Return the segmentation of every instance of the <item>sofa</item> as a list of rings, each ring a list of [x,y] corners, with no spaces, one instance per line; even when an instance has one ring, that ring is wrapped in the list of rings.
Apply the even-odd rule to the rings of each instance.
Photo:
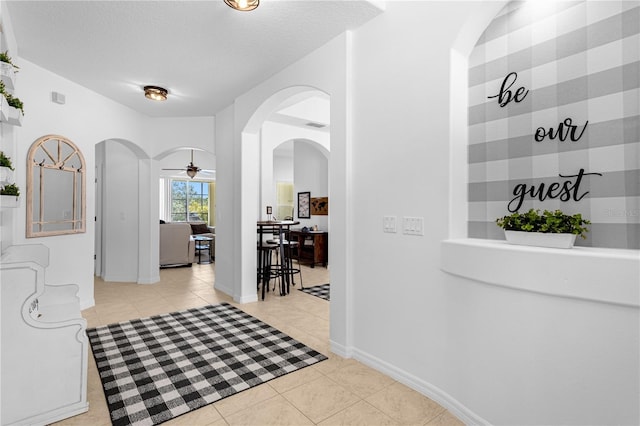
[[[159,247],[160,245],[159,261],[160,267],[176,266],[183,265],[191,266],[195,258],[195,242],[192,237],[191,226],[187,223],[174,222],[172,223],[161,223],[159,230]]]
[[[215,260],[215,227],[208,226],[203,222],[172,222],[162,223],[161,221],[159,238],[160,250],[160,267],[178,266],[183,265],[190,266],[195,260],[195,244],[194,237],[198,235],[213,238],[211,242],[211,258]]]

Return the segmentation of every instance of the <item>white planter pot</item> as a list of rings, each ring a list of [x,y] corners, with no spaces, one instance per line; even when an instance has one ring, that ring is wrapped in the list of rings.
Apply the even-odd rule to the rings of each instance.
[[[13,172],[10,168],[6,167],[0,167],[0,184],[14,183],[13,182]]]
[[[557,233],[523,232],[525,231],[511,231],[505,230],[505,236],[508,243],[512,244],[544,247],[557,248],[572,248],[575,242],[576,236],[575,234]]]
[[[10,93],[15,87],[15,77],[16,79],[15,68],[11,65],[4,62],[0,62],[0,77],[1,81],[5,83],[5,87]]]
[[[19,198],[18,196],[8,195],[0,195],[0,207],[3,208],[18,208]]]
[[[7,102],[4,96],[0,96],[0,122],[4,122],[16,126],[21,126],[23,115],[20,109],[11,107]]]

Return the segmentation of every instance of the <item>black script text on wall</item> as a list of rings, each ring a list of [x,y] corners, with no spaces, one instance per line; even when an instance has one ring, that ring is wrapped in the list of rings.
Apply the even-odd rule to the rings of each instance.
[[[510,2],[494,19],[479,40],[469,59],[469,214],[468,237],[502,239],[502,230],[495,225],[495,219],[513,211],[533,208],[553,210],[558,208],[569,214],[580,213],[592,222],[588,239],[577,244],[616,248],[640,248],[640,7],[638,2],[614,1],[552,2]]]

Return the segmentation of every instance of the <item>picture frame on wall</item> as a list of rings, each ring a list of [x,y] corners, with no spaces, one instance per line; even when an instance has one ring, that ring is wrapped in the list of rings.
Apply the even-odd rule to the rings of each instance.
[[[328,215],[328,197],[315,197],[311,199],[311,215]]]
[[[310,202],[310,192],[298,192],[298,218],[303,219],[308,219],[311,217]]]

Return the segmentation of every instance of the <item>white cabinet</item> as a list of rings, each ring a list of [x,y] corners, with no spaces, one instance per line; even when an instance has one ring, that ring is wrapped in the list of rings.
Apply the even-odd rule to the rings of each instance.
[[[2,426],[15,424],[44,425],[88,411],[87,396],[87,367],[88,345],[86,334],[86,321],[81,316],[76,285],[45,285],[45,270],[48,265],[49,251],[43,244],[9,246],[0,258],[1,320],[1,422]]]

